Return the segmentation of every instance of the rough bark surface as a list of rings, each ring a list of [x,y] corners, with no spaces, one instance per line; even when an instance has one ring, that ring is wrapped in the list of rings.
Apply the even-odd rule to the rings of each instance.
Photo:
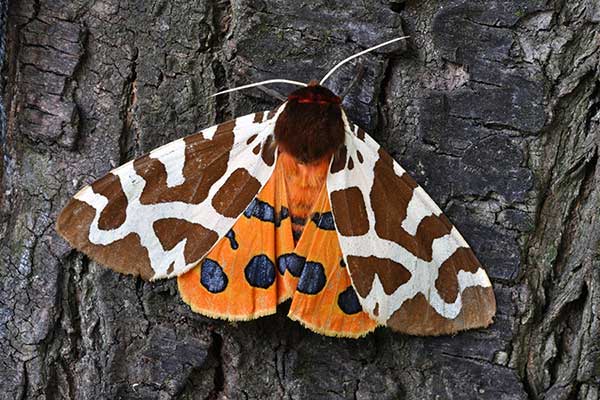
[[[600,138],[600,4],[595,0],[452,1],[313,1],[251,0],[165,1],[15,0],[0,4],[2,70],[0,128],[0,399],[281,399],[600,399],[600,168],[597,155]],[[366,47],[403,34],[412,36],[406,43],[363,58],[366,74],[343,103],[352,119],[364,127],[411,172],[454,221],[489,271],[500,307],[492,328],[462,333],[453,337],[415,338],[380,329],[361,340],[330,339],[312,333],[286,318],[285,304],[276,315],[251,322],[234,324],[194,315],[178,296],[175,281],[148,283],[108,271],[69,248],[53,231],[56,214],[75,191],[119,164],[164,143],[231,117],[274,107],[278,102],[256,89],[217,98],[206,97],[218,89],[275,77],[307,81],[322,76],[335,62]],[[355,75],[355,68],[348,64],[328,84],[341,93]]]

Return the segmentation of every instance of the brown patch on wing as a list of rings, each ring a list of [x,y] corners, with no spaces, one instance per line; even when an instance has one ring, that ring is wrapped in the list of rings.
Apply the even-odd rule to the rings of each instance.
[[[334,154],[334,157],[332,162],[330,171],[331,173],[335,173],[340,171],[343,170],[346,164],[347,153],[347,149],[346,145],[342,145]]]
[[[110,230],[115,229],[122,225],[126,219],[126,209],[128,202],[127,197],[123,191],[119,177],[109,173],[102,178],[93,183],[91,186],[95,193],[102,195],[108,199],[108,203],[101,213],[98,223],[98,227],[102,230]]]
[[[167,218],[154,221],[153,228],[164,249],[170,250],[183,240],[187,238],[183,255],[187,264],[200,260],[210,249],[215,244],[218,239],[217,233],[212,230],[206,228],[199,224],[195,224],[185,220],[174,218]]]
[[[352,157],[349,157],[348,162],[348,169],[351,170],[354,168],[354,163]]]
[[[365,131],[361,128],[359,128],[357,132],[357,136],[360,140],[364,141],[365,139]]]
[[[415,297],[404,302],[400,309],[393,313],[387,322],[388,326],[396,331],[413,335],[443,335],[452,334],[462,330],[489,326],[492,322],[496,309],[495,297],[491,287],[474,286],[465,289],[462,293],[462,309],[456,318],[452,319],[445,318],[436,312],[422,293],[418,293]]]
[[[357,150],[356,152],[357,158],[359,162],[360,163],[362,164],[364,160],[361,152]]]
[[[419,185],[405,173],[399,177],[394,172],[392,158],[384,151],[380,149],[379,153],[380,157],[374,168],[375,178],[370,195],[371,203],[375,216],[375,229],[378,236],[383,239],[394,241],[409,251],[414,255],[426,261],[432,261],[432,241],[451,232],[452,226],[445,216],[430,215],[422,219],[414,236],[406,232],[401,226],[407,214],[407,207],[413,195],[414,189]]]
[[[378,275],[386,294],[390,295],[399,287],[410,280],[411,274],[404,266],[389,259],[384,259],[373,256],[368,257],[352,256],[348,256],[347,258],[353,284],[359,294],[362,298],[366,298],[372,288],[375,274]]]
[[[133,233],[108,245],[95,245],[89,241],[89,230],[95,215],[95,210],[86,203],[76,199],[71,199],[58,217],[56,230],[75,248],[83,252],[96,261],[118,272],[125,274],[138,275],[147,280],[153,277],[155,273],[151,267],[150,260],[146,248],[142,246],[138,235]]]
[[[224,216],[233,218],[238,216],[242,213],[258,192],[261,186],[260,182],[250,174],[246,169],[238,168],[229,176],[224,184],[219,189],[212,200],[212,204],[217,212]]]
[[[272,166],[274,163],[275,159],[275,155],[276,145],[273,140],[273,139],[270,135],[265,141],[261,155],[263,160],[268,166]]]
[[[167,202],[180,201],[193,204],[198,204],[205,200],[211,187],[226,171],[229,158],[229,154],[234,142],[233,130],[235,126],[235,119],[219,125],[212,140],[205,139],[201,133],[184,138],[185,145],[185,163],[183,169],[184,183],[171,188],[167,187],[167,175],[165,167],[161,162],[146,155],[134,161],[135,172],[147,182],[139,201],[143,204],[153,204]]]
[[[252,150],[254,154],[258,155],[260,153],[261,147],[261,143],[259,143],[252,149],[254,150]]]
[[[253,122],[256,123],[261,123],[263,118],[264,112],[261,111],[254,114]]]
[[[435,286],[443,300],[448,303],[453,303],[456,299],[459,290],[458,283],[458,272],[462,270],[473,273],[477,271],[480,266],[480,264],[470,248],[459,248],[439,267],[438,277],[435,282]]]
[[[330,196],[332,206],[334,213],[335,224],[339,233],[344,236],[359,236],[368,232],[370,226],[362,193],[357,187],[350,187],[342,190],[333,191]]]
[[[253,134],[255,135],[250,136],[247,141],[246,144],[248,144],[248,145],[252,143],[258,136],[258,134]]]

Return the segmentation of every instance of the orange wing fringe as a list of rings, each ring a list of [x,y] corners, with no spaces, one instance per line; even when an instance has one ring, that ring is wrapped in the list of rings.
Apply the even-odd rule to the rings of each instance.
[[[178,288],[183,299],[194,311],[210,317],[232,320],[247,320],[275,313],[278,304],[293,296],[288,316],[318,333],[330,336],[360,337],[375,329],[377,325],[361,308],[344,264],[333,221],[325,184],[321,188],[297,245],[294,242],[288,199],[298,197],[293,192],[296,187],[285,184],[293,173],[289,167],[289,157],[279,157],[273,175],[254,201],[236,223],[229,234],[219,242],[198,265],[178,278]]]

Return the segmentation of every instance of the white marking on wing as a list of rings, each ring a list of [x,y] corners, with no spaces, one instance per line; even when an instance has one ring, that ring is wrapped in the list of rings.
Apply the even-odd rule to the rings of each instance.
[[[185,151],[186,145],[184,139],[180,139],[173,142],[167,147],[163,147],[153,151],[148,155],[152,158],[156,159],[162,163],[165,168],[167,176],[167,187],[174,187],[183,184],[185,180],[183,173],[183,169],[185,164]]]
[[[458,284],[461,291],[469,287],[478,286],[486,287],[490,287],[491,285],[489,278],[483,269],[484,268],[478,268],[478,270],[474,273],[468,271],[460,270],[458,273]]]
[[[105,208],[108,203],[108,199],[104,196],[100,194],[98,194],[93,191],[91,186],[88,186],[78,192],[74,197],[76,199],[82,201],[86,203],[92,207],[97,210]],[[97,213],[97,218],[99,218],[99,213]]]
[[[205,129],[201,131],[203,138],[208,140],[212,140],[217,130],[218,126],[219,125],[216,125]]]
[[[398,177],[401,177],[406,171],[396,162],[394,162],[393,165],[393,169],[395,173]]]
[[[433,210],[430,206],[429,202],[423,202],[423,196],[418,192],[425,192],[421,187],[416,187],[413,191],[412,197],[408,204],[405,219],[402,221],[401,226],[406,232],[412,235],[416,234],[419,225],[424,218],[433,214]]]

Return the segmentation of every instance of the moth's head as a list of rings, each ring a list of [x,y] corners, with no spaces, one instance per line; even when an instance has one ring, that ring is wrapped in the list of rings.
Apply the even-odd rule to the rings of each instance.
[[[336,95],[330,90],[320,85],[316,80],[312,80],[306,87],[303,87],[294,91],[288,95],[288,104],[306,104],[326,106],[329,105],[341,105],[341,98]]]
[[[217,92],[214,96],[261,85],[275,83],[285,83],[302,87],[290,93],[284,107],[277,118],[275,125],[275,138],[280,150],[288,152],[301,162],[308,163],[333,155],[337,150],[342,148],[345,138],[345,125],[347,121],[341,106],[341,98],[328,89],[322,86],[336,70],[346,63],[360,56],[379,48],[407,38],[408,37],[399,37],[361,51],[346,58],[330,69],[320,81],[313,80],[307,84],[302,82],[285,79],[271,79]]]

